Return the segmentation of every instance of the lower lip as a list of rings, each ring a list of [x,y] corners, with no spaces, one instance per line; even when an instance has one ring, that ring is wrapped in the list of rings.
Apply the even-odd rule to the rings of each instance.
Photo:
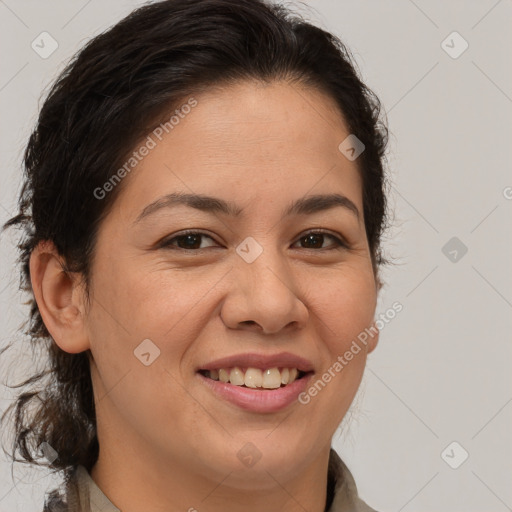
[[[298,401],[298,397],[306,388],[312,374],[308,374],[290,384],[280,388],[272,389],[254,389],[238,386],[232,384],[214,380],[197,373],[200,379],[218,396],[245,410],[261,413],[270,413],[279,411]]]

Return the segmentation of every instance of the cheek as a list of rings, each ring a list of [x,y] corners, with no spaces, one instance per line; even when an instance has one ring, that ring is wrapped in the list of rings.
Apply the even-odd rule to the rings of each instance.
[[[311,303],[316,305],[315,315],[319,317],[322,328],[322,350],[325,356],[323,367],[313,380],[308,391],[313,407],[326,407],[333,411],[331,421],[334,428],[341,421],[356,393],[362,378],[366,362],[366,346],[358,340],[358,336],[371,326],[374,318],[376,302],[376,289],[372,273],[354,269],[345,271],[338,273],[336,278],[323,281],[324,285],[311,299]]]
[[[126,364],[140,364],[133,353],[145,339],[150,339],[160,351],[158,362],[178,374],[180,364],[193,343],[200,335],[210,317],[212,302],[212,290],[219,279],[218,273],[214,273],[211,268],[182,270],[174,269],[169,265],[156,268],[137,264],[132,267],[120,265],[108,269],[100,275],[109,277],[97,282],[97,287],[101,292],[102,307],[95,306],[95,314],[91,319],[94,329],[93,337],[101,342],[105,357],[125,358]]]
[[[133,297],[132,301],[127,310],[129,317],[137,320],[136,330],[141,336],[153,337],[165,345],[166,349],[175,352],[188,343],[199,333],[203,323],[207,321],[208,315],[207,309],[211,302],[211,292],[218,280],[218,273],[206,268],[199,271],[163,269],[147,272],[142,271],[139,275],[132,276],[125,284],[126,292]]]
[[[193,425],[195,416],[202,417],[200,408],[182,386],[183,377],[179,365],[192,340],[196,338],[201,327],[198,317],[201,309],[198,304],[206,292],[208,281],[200,278],[191,280],[185,273],[173,272],[151,272],[139,265],[129,268],[120,264],[110,266],[97,273],[98,278],[92,285],[92,290],[96,297],[93,301],[88,321],[91,346],[96,368],[94,372],[95,392],[100,400],[98,406],[105,418],[113,423],[117,420],[107,408],[113,404],[125,423],[133,425],[138,430],[148,432],[154,430],[154,422],[164,425],[178,424]],[[150,354],[148,365],[144,365],[139,347],[143,341],[149,339],[152,343],[144,345]],[[162,436],[162,446],[167,433],[156,433],[155,437]],[[179,421],[176,420],[176,411],[181,411]]]
[[[372,324],[374,317],[377,297],[373,273],[354,268],[341,271],[329,279],[325,279],[318,283],[318,289],[312,293],[310,300],[315,313],[319,316],[326,327],[326,339],[329,351],[334,355],[344,351],[359,334]]]
[[[95,282],[95,287],[98,291],[98,296],[105,306],[115,323],[120,324],[136,336],[147,336],[171,329],[176,322],[198,302],[203,292],[203,288],[207,288],[209,280],[194,277],[190,272],[173,269],[171,264],[157,266],[147,265],[135,258],[108,262],[95,271],[98,278]]]

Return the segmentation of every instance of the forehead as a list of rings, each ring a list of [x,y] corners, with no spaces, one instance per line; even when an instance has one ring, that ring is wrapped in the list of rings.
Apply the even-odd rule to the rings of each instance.
[[[181,109],[178,117],[173,110],[167,118],[172,121],[149,134],[151,148],[125,180],[120,200],[127,205],[143,206],[160,195],[178,190],[187,193],[201,193],[228,198],[242,204],[253,202],[256,195],[265,201],[273,203],[311,193],[341,192],[349,197],[361,208],[361,182],[356,162],[348,160],[339,150],[339,145],[349,134],[342,115],[333,100],[318,90],[284,82],[261,83],[257,82],[244,82],[203,92],[183,99],[181,105],[190,104],[192,108]]]

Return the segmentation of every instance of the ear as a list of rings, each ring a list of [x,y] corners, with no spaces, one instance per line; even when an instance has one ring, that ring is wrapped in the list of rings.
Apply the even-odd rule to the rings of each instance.
[[[376,324],[375,320],[369,330],[371,333],[366,342],[367,354],[371,353],[376,347],[378,343],[380,332]]]
[[[80,274],[67,272],[64,269],[64,261],[51,241],[41,241],[33,251],[30,258],[30,275],[33,292],[43,321],[50,334],[60,348],[69,353],[77,353],[87,350],[90,346],[85,323],[85,295]]]

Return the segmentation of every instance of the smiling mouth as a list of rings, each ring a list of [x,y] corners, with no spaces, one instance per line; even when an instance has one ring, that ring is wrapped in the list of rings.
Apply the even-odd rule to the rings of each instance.
[[[199,370],[200,374],[209,379],[231,384],[236,386],[254,389],[271,390],[285,387],[302,378],[312,372],[304,372],[295,368],[271,368],[265,369],[232,367],[234,368],[222,368],[210,370]]]

